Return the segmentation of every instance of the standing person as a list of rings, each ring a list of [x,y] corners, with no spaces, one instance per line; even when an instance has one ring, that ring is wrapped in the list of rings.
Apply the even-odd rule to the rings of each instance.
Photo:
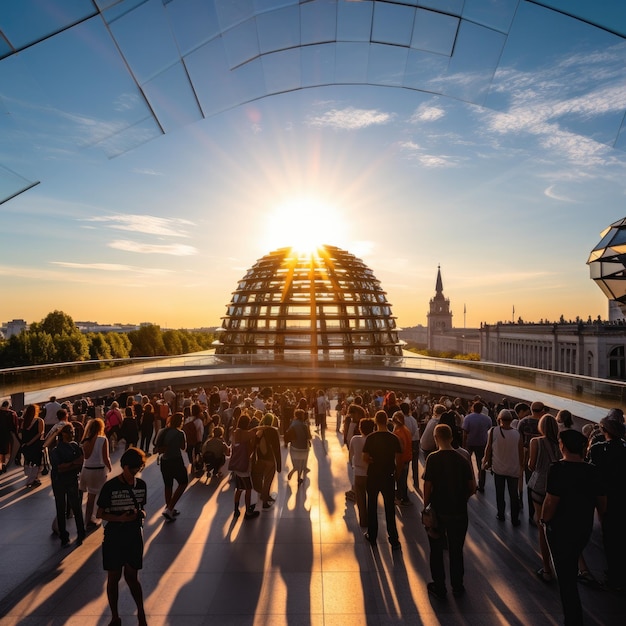
[[[421,495],[421,491],[419,485],[419,464],[420,438],[419,427],[416,419],[411,413],[409,402],[401,402],[400,407],[403,414],[405,426],[408,428],[411,434],[411,449],[412,451],[411,458],[413,485],[416,492]]]
[[[94,507],[97,495],[106,481],[108,474],[112,469],[109,453],[109,447],[108,440],[104,434],[104,421],[100,418],[94,418],[88,423],[81,442],[84,458],[83,465],[80,476],[79,489],[82,493],[87,492],[87,500],[85,513],[86,531],[90,532],[96,530],[100,524],[93,519]]]
[[[155,415],[153,406],[149,401],[143,405],[140,429],[141,438],[140,436],[140,447],[147,456],[151,456],[149,450],[154,428]]]
[[[480,401],[476,401],[472,406],[472,412],[466,415],[463,420],[462,428],[464,432],[463,439],[463,446],[469,453],[475,457],[479,480],[477,491],[483,494],[486,480],[486,472],[482,465],[482,461],[487,441],[489,431],[492,426],[491,418],[483,413],[484,404]]]
[[[542,561],[542,567],[535,573],[545,582],[550,582],[553,578],[550,556],[544,530],[539,525],[543,503],[546,495],[547,479],[550,466],[561,458],[558,435],[559,431],[558,424],[553,415],[547,414],[540,419],[538,427],[540,436],[532,438],[530,442],[528,468],[532,472],[528,483],[534,508],[535,522],[538,528],[539,544]]]
[[[285,435],[285,444],[290,443],[290,455],[292,464],[292,468],[288,474],[287,479],[290,480],[293,474],[297,472],[298,485],[303,484],[311,441],[311,433],[307,421],[307,415],[305,409],[295,409],[294,414],[295,418],[289,427]]]
[[[315,410],[315,417],[316,431],[321,431],[322,439],[324,439],[327,423],[327,419],[330,409],[330,403],[323,389],[318,389],[317,395],[314,406]]]
[[[229,469],[235,473],[234,512],[233,516],[235,520],[240,516],[239,505],[242,491],[244,494],[245,510],[244,519],[253,519],[261,513],[255,510],[255,506],[251,502],[252,487],[251,474],[251,456],[254,451],[255,437],[255,430],[250,428],[250,418],[246,413],[242,413],[232,434],[232,451]]]
[[[464,572],[463,548],[468,525],[467,500],[474,494],[476,487],[472,466],[452,446],[452,432],[449,426],[441,424],[435,428],[434,435],[438,450],[427,457],[424,475],[424,507],[431,506],[436,514],[438,524],[437,528],[439,536],[434,538],[429,535],[430,555],[430,568],[433,581],[427,585],[429,593],[440,599],[444,599],[447,594],[443,553],[447,541],[449,556],[450,579],[454,595],[462,595],[465,591],[463,582]]]
[[[136,448],[130,448],[123,453],[120,462],[122,473],[106,482],[102,488],[98,497],[97,517],[105,521],[104,539],[102,546],[103,567],[107,574],[107,596],[112,615],[109,626],[122,626],[118,610],[119,582],[123,573],[138,610],[138,626],[147,626],[146,617],[144,612],[142,587],[138,579],[138,572],[143,566],[143,521],[145,517],[144,507],[146,503],[147,489],[146,483],[135,475],[144,467],[145,459],[144,452]]]
[[[281,461],[280,440],[278,430],[273,424],[275,418],[271,413],[267,413],[261,420],[261,425],[256,430],[256,458],[257,470],[261,478],[261,482],[260,497],[263,504],[261,509],[268,510],[274,504],[274,500],[270,494],[270,489],[276,472],[280,473],[282,469]]]
[[[543,402],[539,401],[535,401],[531,405],[530,409],[531,413],[520,419],[517,428],[522,438],[524,449],[524,474],[527,487],[527,495],[529,523],[533,526],[535,523],[533,517],[534,509],[531,490],[527,485],[533,472],[528,468],[528,464],[530,453],[530,441],[535,437],[540,436],[539,429],[539,421],[543,415],[547,413]]]
[[[0,408],[0,474],[7,472],[7,466],[11,459],[13,442],[13,436],[17,437],[17,414],[11,409],[9,401],[4,401]]]
[[[512,525],[516,527],[520,525],[519,515],[520,511],[518,492],[518,485],[521,474],[524,455],[520,433],[511,427],[513,417],[509,409],[502,409],[497,416],[498,426],[492,428],[489,432],[483,465],[484,470],[493,470],[496,495],[497,513],[497,518],[500,522],[505,520],[505,484],[508,491],[510,501]]]
[[[362,529],[367,529],[367,474],[368,464],[363,461],[363,448],[367,436],[375,430],[375,422],[371,419],[364,418],[359,421],[358,426],[358,432],[353,435],[350,440],[349,451],[349,461],[353,467],[354,485],[354,498],[356,502],[359,520],[359,524]]]
[[[445,405],[441,404],[434,404],[432,416],[428,419],[421,437],[420,444],[425,460],[430,453],[434,452],[437,448],[434,438],[434,429],[439,423],[439,419],[446,411]]]
[[[599,469],[606,494],[606,511],[602,519],[602,533],[604,549],[607,562],[607,583],[608,587],[617,591],[623,591],[626,587],[626,544],[623,534],[626,527],[626,489],[624,485],[626,474],[626,444],[624,440],[625,428],[623,423],[617,419],[606,417],[600,421],[601,431],[605,437],[605,441],[596,443],[589,449],[590,460]]]
[[[106,434],[109,440],[111,448],[114,452],[116,444],[120,438],[120,431],[123,420],[122,414],[119,408],[118,402],[114,400],[105,415],[105,426]]]
[[[125,415],[122,423],[120,429],[119,437],[125,441],[125,449],[137,446],[139,439],[139,429],[137,420],[135,416],[133,403],[125,407]],[[129,402],[134,402],[132,398],[128,398]]]
[[[397,436],[401,444],[402,452],[400,457],[401,469],[396,481],[397,488],[396,495],[398,502],[401,506],[411,506],[412,504],[408,496],[408,481],[409,465],[412,459],[412,444],[411,433],[405,424],[403,411],[397,411],[393,414],[392,421],[394,425],[393,434]]]
[[[78,486],[78,475],[83,462],[83,452],[79,445],[74,441],[74,431],[72,425],[67,423],[60,430],[58,436],[59,440],[56,446],[50,452],[51,474],[51,480],[56,509],[56,516],[59,534],[63,548],[69,545],[69,534],[66,527],[66,502],[74,515],[77,531],[77,545],[81,545],[85,537],[85,530]]]
[[[166,427],[160,430],[155,441],[155,449],[160,455],[160,466],[164,484],[165,509],[162,514],[168,522],[174,522],[179,513],[174,507],[184,492],[188,484],[188,469],[183,460],[182,452],[187,447],[185,434],[182,429],[184,414],[179,412],[171,416]],[[177,490],[173,491],[173,481],[177,482]]]
[[[399,438],[389,431],[387,425],[388,420],[387,413],[383,410],[379,410],[375,415],[376,431],[367,436],[363,449],[362,460],[368,465],[367,474],[368,530],[364,538],[372,545],[376,545],[378,530],[378,522],[377,509],[379,492],[383,496],[388,538],[393,550],[401,550],[401,545],[399,540],[395,516],[394,498],[395,478],[400,475],[402,467],[401,457],[402,449]]]
[[[565,430],[559,433],[559,443],[562,459],[550,467],[547,480],[547,493],[543,504],[541,524],[545,529],[554,562],[564,614],[564,622],[566,626],[579,626],[583,624],[583,615],[581,602],[577,586],[578,558],[588,541],[592,531],[595,508],[602,518],[606,507],[606,497],[602,489],[600,470],[594,466],[583,461],[588,439],[576,430]]]
[[[24,464],[24,473],[26,477],[26,487],[31,488],[40,486],[41,482],[37,479],[42,461],[43,451],[44,421],[38,415],[38,409],[37,405],[29,404],[24,411],[21,436]]]
[[[45,427],[44,434],[47,436],[52,427],[57,423],[57,415],[59,410],[63,409],[62,405],[57,401],[56,396],[51,396],[49,402],[44,405],[43,410],[43,416]]]

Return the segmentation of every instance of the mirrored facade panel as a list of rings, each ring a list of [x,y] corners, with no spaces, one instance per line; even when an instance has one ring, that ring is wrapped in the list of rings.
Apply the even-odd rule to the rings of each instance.
[[[300,4],[301,45],[305,46],[336,41],[337,37],[337,4],[336,0],[317,0]]]
[[[463,7],[463,18],[479,24],[499,31],[503,33],[508,33],[520,1],[521,0],[493,0],[490,2],[484,2],[484,0],[465,0]]]
[[[221,34],[221,30],[214,3],[203,0],[175,0],[166,5],[168,19],[181,54],[184,56]]]
[[[261,54],[277,51],[294,47],[300,45],[300,12],[298,6],[290,6],[270,12],[261,14],[257,16],[256,20],[259,44]]]
[[[337,10],[337,41],[348,42],[360,42],[369,41],[372,28],[372,22],[374,2],[365,1],[363,2],[353,2],[349,0],[339,0]]]
[[[411,48],[448,56],[452,54],[460,22],[459,18],[444,14],[422,9],[417,9],[414,22],[410,44]]]
[[[374,43],[381,43],[392,44],[400,46],[410,46],[411,38],[415,16],[415,9],[406,5],[377,2],[374,7],[371,40]]]
[[[228,30],[223,32],[222,37],[227,56],[230,70],[257,57],[261,54],[258,39],[256,19],[252,18]]]

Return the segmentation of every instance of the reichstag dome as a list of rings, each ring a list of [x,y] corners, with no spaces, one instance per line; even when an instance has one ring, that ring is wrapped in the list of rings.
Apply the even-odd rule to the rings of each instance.
[[[221,338],[216,350],[216,354],[252,354],[287,359],[301,355],[313,356],[322,361],[357,359],[361,361],[381,356],[401,356],[401,342],[398,338],[396,324],[384,291],[370,268],[352,254],[336,247],[325,245],[312,252],[300,252],[293,248],[283,248],[270,253],[256,262],[240,281],[223,319]]]

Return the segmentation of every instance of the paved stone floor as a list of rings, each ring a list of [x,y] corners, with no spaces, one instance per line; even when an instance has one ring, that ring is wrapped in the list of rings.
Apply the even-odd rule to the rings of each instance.
[[[536,550],[536,532],[525,519],[519,528],[496,522],[493,483],[489,480],[485,494],[473,497],[470,506],[470,525],[466,545],[466,597],[439,601],[429,597],[425,588],[429,578],[427,538],[418,518],[422,503],[414,492],[410,494],[415,506],[396,508],[403,551],[393,553],[384,539],[384,517],[380,506],[381,530],[377,549],[372,549],[361,537],[353,503],[345,501],[344,493],[349,487],[345,451],[334,431],[329,431],[325,449],[322,440],[315,438],[308,464],[311,470],[304,484],[298,489],[295,477],[288,483],[285,471],[276,478],[277,505],[254,520],[232,520],[233,491],[227,478],[205,484],[204,479],[194,479],[178,505],[182,513],[175,523],[165,524],[162,517],[162,483],[154,455],[142,474],[149,487],[148,516],[145,529],[145,562],[141,574],[149,625],[171,624],[176,626],[269,624],[343,626],[354,624],[495,624],[538,625],[563,623],[557,586],[542,583],[533,572],[540,566]],[[0,481],[0,542],[2,553],[0,573],[0,623],[4,626],[68,625],[73,626],[106,625],[109,619],[100,555],[101,529],[89,536],[83,546],[63,550],[50,531],[54,508],[48,477],[34,493],[25,491],[22,471],[13,465]],[[604,591],[580,587],[588,623],[601,625],[624,624],[625,599]],[[586,556],[593,571],[600,577],[604,566],[597,526]],[[123,625],[136,624],[134,604],[122,580],[120,602]]]

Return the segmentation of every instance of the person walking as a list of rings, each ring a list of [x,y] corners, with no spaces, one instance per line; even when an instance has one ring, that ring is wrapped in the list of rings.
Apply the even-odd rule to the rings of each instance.
[[[83,452],[79,445],[74,440],[74,430],[72,425],[68,423],[59,430],[57,445],[50,452],[51,474],[51,480],[55,503],[57,524],[62,546],[66,548],[69,544],[69,535],[66,525],[66,502],[74,515],[77,532],[77,545],[81,545],[85,537],[85,528],[78,486],[78,475],[83,463]]]
[[[290,480],[294,473],[297,473],[298,486],[304,482],[305,473],[307,470],[307,463],[311,441],[311,434],[310,429],[307,423],[307,415],[305,410],[301,409],[297,409],[293,412],[295,417],[288,429],[285,435],[285,445],[290,444],[290,455],[292,464],[292,468],[288,474],[287,479]]]
[[[104,434],[104,421],[100,418],[94,418],[88,423],[81,443],[84,459],[79,482],[79,491],[87,494],[87,498],[85,514],[86,530],[90,532],[96,530],[100,524],[93,517],[94,508],[97,495],[106,481],[108,474],[112,469],[109,453],[109,445],[108,440]]]
[[[97,517],[105,522],[104,537],[102,545],[103,568],[107,573],[107,596],[112,615],[109,626],[121,626],[121,619],[118,611],[119,583],[123,574],[138,610],[138,626],[147,626],[143,602],[143,592],[138,577],[138,572],[143,566],[143,521],[145,517],[144,508],[146,504],[147,490],[146,482],[136,476],[143,469],[146,458],[142,450],[132,447],[124,452],[120,460],[122,472],[104,484],[98,497]]]
[[[261,420],[261,424],[256,430],[255,436],[256,436],[255,448],[256,452],[256,465],[255,470],[260,477],[260,496],[262,503],[262,510],[269,510],[274,503],[274,499],[270,496],[270,491],[272,483],[277,472],[280,473],[282,469],[282,463],[280,447],[280,440],[278,430],[274,425],[274,415],[268,412]]]
[[[402,449],[400,460],[401,464],[401,468],[396,480],[396,493],[397,503],[404,507],[413,505],[408,496],[408,483],[409,465],[412,459],[412,444],[411,433],[405,424],[405,417],[402,411],[397,411],[392,415],[393,429],[393,434],[397,436],[400,441]]]
[[[231,448],[232,452],[228,469],[234,473],[235,477],[234,511],[233,516],[235,521],[240,515],[240,500],[242,492],[244,493],[245,510],[244,519],[253,519],[261,513],[255,509],[251,501],[252,490],[251,469],[251,456],[254,451],[255,439],[255,429],[250,429],[250,418],[247,413],[242,413],[232,434]]]
[[[168,522],[174,522],[179,513],[175,506],[187,487],[189,479],[188,474],[188,469],[183,460],[182,451],[186,449],[186,439],[182,427],[184,417],[183,413],[178,412],[171,416],[166,427],[160,430],[155,441],[155,449],[160,455],[160,466],[164,484],[164,490],[165,508],[162,514]],[[176,490],[173,491],[174,480],[177,484]]]
[[[43,453],[44,421],[38,415],[38,409],[37,405],[29,404],[24,411],[21,435],[22,447],[22,451],[24,462],[24,473],[26,477],[26,487],[30,488],[39,487],[41,483],[38,478],[39,471],[42,463]]]
[[[520,524],[520,506],[518,492],[518,486],[521,475],[524,455],[522,441],[519,432],[511,427],[513,417],[509,409],[502,409],[497,416],[498,426],[490,429],[483,464],[483,469],[493,471],[496,494],[497,516],[498,521],[504,521],[506,505],[505,498],[505,485],[509,494],[511,513],[511,523],[517,528]]]
[[[483,403],[476,400],[472,406],[472,412],[466,415],[463,420],[462,428],[464,432],[463,439],[463,446],[469,453],[475,457],[479,480],[477,491],[483,494],[486,480],[486,472],[482,465],[489,430],[493,425],[490,416],[483,414]]]
[[[468,526],[467,502],[477,489],[471,464],[452,447],[452,432],[449,426],[441,424],[435,428],[434,436],[438,449],[427,457],[424,475],[424,508],[430,507],[436,512],[438,537],[428,535],[430,550],[430,568],[433,581],[427,584],[428,593],[440,599],[445,599],[447,595],[444,561],[444,551],[447,542],[449,558],[450,580],[454,595],[461,595],[465,592],[464,581],[464,565],[463,548]]]
[[[379,410],[375,415],[376,431],[367,436],[363,448],[362,458],[367,465],[367,486],[368,528],[365,538],[372,546],[376,546],[378,531],[378,519],[377,510],[379,492],[383,498],[388,538],[393,551],[401,549],[396,522],[394,501],[395,479],[401,474],[402,466],[401,456],[402,448],[400,441],[387,427],[388,417],[384,410]]]

